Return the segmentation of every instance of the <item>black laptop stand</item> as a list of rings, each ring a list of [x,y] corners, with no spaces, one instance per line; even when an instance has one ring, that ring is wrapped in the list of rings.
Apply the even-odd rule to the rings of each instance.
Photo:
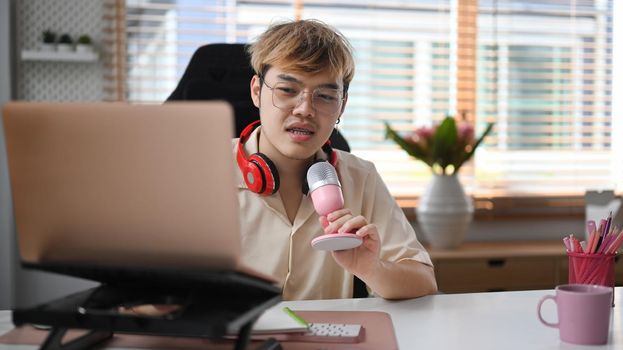
[[[203,338],[217,341],[228,335],[237,335],[233,348],[237,350],[247,349],[253,324],[266,309],[280,301],[280,289],[269,283],[250,276],[231,271],[202,273],[181,273],[175,274],[150,271],[146,273],[124,270],[114,283],[105,283],[95,288],[63,297],[32,308],[13,310],[13,323],[17,326],[28,324],[48,326],[50,330],[48,337],[40,347],[45,350],[72,350],[87,349],[111,338],[114,333]],[[87,333],[73,340],[63,343],[63,337],[68,329],[84,329]],[[257,349],[282,349],[278,342],[269,339]],[[137,314],[136,309],[149,307],[150,312]],[[141,276],[130,283],[128,276]]]

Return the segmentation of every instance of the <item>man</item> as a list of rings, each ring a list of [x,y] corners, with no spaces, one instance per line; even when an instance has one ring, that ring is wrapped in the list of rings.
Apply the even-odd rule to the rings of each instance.
[[[243,131],[241,138],[234,141],[234,150],[239,166],[239,196],[244,262],[262,272],[275,276],[282,284],[284,300],[343,298],[352,297],[353,274],[364,281],[373,294],[389,299],[412,298],[436,292],[437,288],[429,255],[419,243],[411,226],[389,192],[372,164],[348,153],[329,150],[325,144],[344,110],[348,97],[347,91],[354,74],[354,61],[349,43],[338,31],[318,21],[304,20],[273,25],[250,46],[251,62],[256,74],[250,84],[252,99],[260,111],[261,126]],[[306,172],[310,165],[320,159],[328,159],[335,165],[342,187],[345,203],[343,208],[320,218],[315,212],[310,197],[304,194]],[[363,239],[363,244],[353,249],[329,252],[313,249],[310,241],[321,234],[353,232]]]

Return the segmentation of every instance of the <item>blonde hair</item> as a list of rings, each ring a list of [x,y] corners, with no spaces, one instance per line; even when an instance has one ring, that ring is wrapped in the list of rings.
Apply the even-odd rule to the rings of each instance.
[[[248,49],[251,56],[251,64],[257,75],[261,78],[271,66],[275,65],[287,71],[307,73],[316,73],[328,69],[331,74],[342,78],[345,93],[353,77],[355,68],[351,45],[345,37],[337,30],[324,23],[317,20],[299,20],[274,24],[269,27]]]

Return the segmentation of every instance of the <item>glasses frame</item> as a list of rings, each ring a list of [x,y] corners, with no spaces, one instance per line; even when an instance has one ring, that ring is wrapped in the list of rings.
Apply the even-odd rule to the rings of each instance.
[[[274,91],[276,86],[279,82],[275,83],[275,86],[271,87],[266,81],[263,77],[260,77],[261,84],[265,85],[269,89],[271,90],[271,101],[274,107],[278,108],[282,110],[286,110],[293,109],[297,107],[302,103],[304,94],[309,93],[304,90],[306,89],[301,89],[301,93],[297,96],[298,102],[294,106],[290,107],[279,107],[275,102],[275,97]],[[334,89],[342,96],[338,98],[339,102],[339,106],[335,114],[330,116],[334,117],[339,115],[343,107],[343,104],[345,100],[344,91],[343,89]],[[319,87],[311,91],[312,97],[312,101],[311,106],[317,113],[318,111],[315,105],[313,97],[316,91],[324,88]]]

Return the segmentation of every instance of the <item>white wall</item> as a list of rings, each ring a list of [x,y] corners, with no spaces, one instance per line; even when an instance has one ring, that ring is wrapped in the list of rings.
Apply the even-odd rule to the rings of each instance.
[[[67,33],[75,40],[80,36],[86,34],[90,36],[96,49],[100,49],[103,30],[104,1],[96,0],[22,0],[17,2],[16,16],[17,20],[16,32],[18,50],[36,50],[40,46],[42,31],[51,30],[57,33],[57,39],[62,33]],[[101,59],[97,62],[19,61],[19,69],[17,73],[16,98],[21,100],[36,101],[99,101],[103,99],[104,93],[103,85],[104,73],[104,66]]]

